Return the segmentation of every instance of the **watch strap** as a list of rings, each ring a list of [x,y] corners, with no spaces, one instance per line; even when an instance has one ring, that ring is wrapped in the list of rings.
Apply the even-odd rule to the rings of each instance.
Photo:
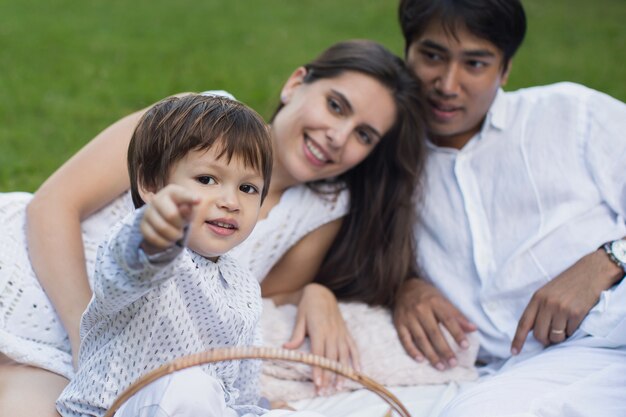
[[[612,245],[615,241],[614,239],[613,241],[609,241],[603,244],[599,247],[599,249],[603,249],[608,256],[611,261],[619,267],[626,273],[626,263],[621,262],[613,253],[612,249]],[[616,239],[619,240],[623,240],[621,239]]]

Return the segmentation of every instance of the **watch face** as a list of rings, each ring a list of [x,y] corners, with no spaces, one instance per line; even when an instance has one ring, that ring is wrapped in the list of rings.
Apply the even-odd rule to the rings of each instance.
[[[614,257],[618,259],[621,263],[626,263],[626,240],[615,240],[611,245],[611,251]]]

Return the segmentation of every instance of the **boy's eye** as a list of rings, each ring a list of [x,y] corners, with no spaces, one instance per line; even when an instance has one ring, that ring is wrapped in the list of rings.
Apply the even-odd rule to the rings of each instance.
[[[201,176],[197,177],[197,181],[205,185],[215,184],[216,182],[216,181],[212,176],[204,175],[205,176]]]
[[[249,184],[243,184],[239,187],[240,191],[241,191],[248,194],[253,194],[258,193],[258,189],[253,185]]]

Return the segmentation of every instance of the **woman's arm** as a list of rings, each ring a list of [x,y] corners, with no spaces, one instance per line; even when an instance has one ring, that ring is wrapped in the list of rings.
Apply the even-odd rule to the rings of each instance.
[[[277,305],[286,304],[297,304],[299,300],[299,292],[308,284],[312,282],[329,248],[336,236],[341,226],[341,218],[325,224],[306,235],[291,248],[273,267],[261,284],[261,288],[263,297],[271,297]]]
[[[134,128],[142,114],[143,110],[123,118],[103,131],[61,167],[39,188],[27,209],[27,234],[29,254],[33,268],[41,284],[56,310],[69,336],[75,360],[79,344],[79,326],[80,318],[90,299],[91,293],[88,282],[80,224],[83,219],[103,207],[129,188],[129,179],[126,166],[126,152]]]
[[[261,284],[263,296],[272,298],[277,305],[286,304],[298,304],[298,311],[291,339],[284,344],[285,348],[295,349],[302,345],[307,335],[310,340],[311,352],[340,362],[347,366],[360,367],[358,350],[346,326],[338,306],[337,300],[330,290],[320,284],[312,283],[324,257],[340,229],[341,223],[340,219],[320,227],[307,235],[288,251],[273,268]],[[340,387],[342,379],[335,379],[334,373],[313,368],[313,380],[319,393],[325,393],[333,382],[336,387]]]

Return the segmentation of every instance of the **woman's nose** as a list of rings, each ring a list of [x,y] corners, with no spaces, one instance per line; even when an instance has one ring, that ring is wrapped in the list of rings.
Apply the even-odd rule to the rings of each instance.
[[[347,121],[337,125],[327,130],[326,135],[327,140],[330,146],[335,149],[339,149],[343,147],[349,139],[350,133],[353,130]]]

